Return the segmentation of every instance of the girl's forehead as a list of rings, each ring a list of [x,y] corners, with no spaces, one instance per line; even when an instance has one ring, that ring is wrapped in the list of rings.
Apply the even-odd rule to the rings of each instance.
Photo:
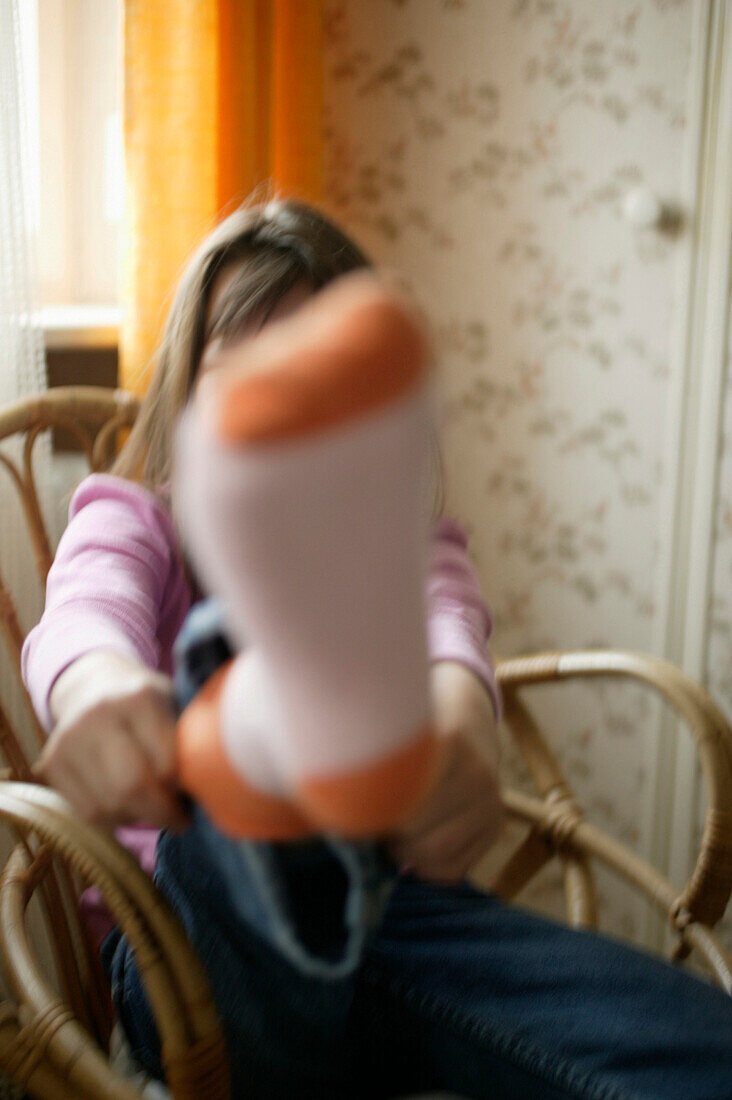
[[[267,314],[266,318],[261,316],[253,316],[242,335],[258,331],[265,320],[278,319],[288,316],[313,295],[313,288],[307,280],[303,279],[290,288]],[[229,291],[241,272],[242,265],[238,263],[231,263],[218,274],[210,291],[207,306],[205,328],[210,331],[214,320]]]
[[[206,329],[210,328],[212,321],[220,305],[228,290],[236,278],[241,268],[241,264],[231,263],[216,276],[209,294],[207,307],[206,322]]]
[[[254,314],[239,331],[236,343],[253,338],[267,322],[283,319],[295,313],[313,294],[313,287],[303,279],[285,293],[266,315]],[[207,327],[210,328],[217,309],[237,275],[238,268],[233,266],[220,274],[212,289],[207,316]],[[220,338],[214,337],[205,344],[198,368],[198,374],[205,373],[219,365],[224,355],[224,347]]]

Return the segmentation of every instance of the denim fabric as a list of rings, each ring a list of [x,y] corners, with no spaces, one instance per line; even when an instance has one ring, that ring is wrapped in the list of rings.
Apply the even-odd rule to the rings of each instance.
[[[302,844],[261,846],[275,859],[282,855],[280,888],[284,880],[297,897],[292,899],[303,946],[322,966],[305,968],[287,958],[273,932],[280,925],[268,917],[269,901],[262,898],[261,863],[246,857],[247,847],[219,835],[220,846],[215,845],[216,830],[199,815],[191,827],[182,834],[161,833],[154,881],[175,908],[210,979],[214,997],[225,1027],[232,1064],[233,1096],[278,1098],[351,1096],[346,1077],[352,1060],[348,1056],[348,1023],[356,969],[366,945],[367,922],[373,914],[365,914],[360,928],[344,928],[344,899],[351,896],[344,883],[344,875],[327,844],[315,841]],[[158,1037],[130,950],[118,933],[111,933],[102,950],[110,977],[113,999],[135,1057],[152,1076],[162,1076]],[[359,943],[359,956],[352,954],[355,942]],[[293,1076],[293,1064],[302,1068]],[[344,937],[351,944],[344,952]]]
[[[381,921],[397,872],[376,844],[350,844],[330,836],[293,843],[246,842],[223,836],[197,807],[191,828],[196,834],[195,846],[205,852],[218,877],[219,887],[228,890],[241,917],[260,936],[303,973],[331,980],[349,975],[359,966],[367,936]]]
[[[225,837],[213,826],[200,808],[194,807],[192,827],[196,834],[195,847],[207,852],[222,884],[229,889],[242,916],[254,930],[304,973],[331,979],[348,975],[359,964],[367,934],[380,923],[395,877],[395,869],[375,843],[349,843],[331,836],[290,844],[253,843]],[[212,597],[198,602],[189,613],[174,645],[174,680],[177,706],[184,710],[212,674],[235,653],[228,639],[223,605]],[[318,903],[321,896],[329,899],[325,909]]]
[[[235,1098],[344,1100],[403,1096],[422,1090],[445,1090],[467,1097],[610,1100],[654,1098],[670,1100],[719,1100],[732,1097],[732,999],[683,971],[606,938],[569,929],[508,906],[466,884],[442,888],[405,876],[398,880],[379,928],[364,940],[362,960],[355,972],[324,978],[293,965],[249,920],[250,906],[238,902],[252,885],[246,862],[238,884],[222,875],[214,857],[214,839],[194,828],[183,834],[161,836],[156,882],[175,908],[206,970],[227,1035]],[[115,1002],[136,1058],[152,1075],[162,1075],[157,1035],[130,951],[115,932],[104,945]],[[327,939],[330,905],[340,912],[343,891],[329,877],[330,854],[310,847],[300,868],[314,883],[304,904],[323,916],[322,936]],[[291,846],[292,865],[299,863],[297,846]]]
[[[397,1068],[395,1093],[442,1087],[468,1097],[527,1098],[583,1097],[589,1100],[628,1100],[632,1098],[719,1100],[732,1097],[732,998],[682,970],[607,937],[576,931],[507,905],[467,884],[439,888],[407,877],[398,884],[378,934],[372,939],[359,974],[351,1022],[369,1046],[364,1062],[372,1063],[377,1052]],[[376,1088],[372,1096],[387,1095]]]
[[[220,601],[213,598],[207,598],[196,603],[190,610],[178,634],[173,648],[174,682],[176,701],[179,710],[183,710],[210,677],[221,665],[234,656],[235,650],[228,637],[224,609]]]
[[[154,879],[177,913],[207,973],[227,1035],[234,1100],[371,1100],[439,1089],[471,1098],[546,1100],[573,1097],[589,1100],[730,1100],[732,1096],[732,999],[684,972],[609,939],[569,929],[508,906],[466,884],[441,888],[407,876],[398,878],[377,846],[346,844],[327,837],[297,844],[251,844],[225,838],[196,810],[191,827],[182,834],[162,833]],[[114,931],[102,947],[117,1010],[135,1056],[150,1074],[162,1077],[158,1034],[133,959],[125,940]],[[178,649],[178,684],[182,700],[195,692],[226,651],[220,640],[220,611],[205,604],[190,621]]]

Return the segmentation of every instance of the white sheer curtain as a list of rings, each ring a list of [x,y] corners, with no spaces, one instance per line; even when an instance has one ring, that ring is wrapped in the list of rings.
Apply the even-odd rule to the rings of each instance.
[[[37,149],[25,117],[34,115],[25,102],[29,83],[24,79],[21,20],[35,13],[35,0],[0,0],[0,408],[27,394],[43,391],[47,387],[43,340],[38,313],[33,196],[37,191],[32,152]],[[43,597],[36,579],[32,553],[23,528],[20,509],[7,472],[0,467],[0,571],[15,600],[21,624],[26,630],[40,615]],[[22,735],[27,728],[27,716],[18,682],[3,640],[0,638],[0,697],[15,729]],[[41,503],[47,509],[51,502],[50,469],[50,442],[47,438],[37,440],[34,467]],[[36,928],[36,917],[31,913],[33,936],[47,973],[53,973],[50,951],[43,931]],[[21,1094],[0,1074],[0,1100],[15,1100]],[[0,865],[4,863],[12,842],[11,835],[4,829],[0,833]],[[0,444],[4,452],[17,461],[19,448]],[[24,739],[30,748],[34,739],[27,733]],[[4,982],[0,973],[0,997]]]
[[[33,111],[28,109],[24,68],[29,50],[22,50],[21,20],[35,9],[31,0],[0,0],[0,408],[26,395],[43,391],[47,385],[43,339],[38,310],[35,250],[37,246],[33,197],[37,180],[33,154],[37,144],[30,131],[26,116],[33,118]],[[22,627],[26,630],[39,615],[42,603],[18,503],[7,472],[0,467],[0,571],[16,602]],[[0,696],[13,719],[24,724],[20,698],[4,647],[0,642]],[[34,467],[42,505],[49,506],[50,500],[50,440],[42,439],[37,442]],[[18,458],[6,444],[1,445],[7,455]]]
[[[0,7],[0,402],[5,403],[23,394],[41,391],[47,386],[42,334],[38,324],[31,323],[37,317],[35,245],[30,197],[34,190],[33,174],[38,168],[31,164],[31,151],[34,147],[26,120],[20,18],[18,0],[4,0]]]

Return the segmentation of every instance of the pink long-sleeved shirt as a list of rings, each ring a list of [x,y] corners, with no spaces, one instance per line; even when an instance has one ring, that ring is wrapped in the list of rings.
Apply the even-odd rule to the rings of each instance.
[[[145,666],[170,672],[173,643],[193,600],[166,502],[135,483],[109,475],[94,474],[84,480],[71,499],[68,526],[62,538],[48,578],[45,611],[39,624],[28,634],[22,653],[23,677],[41,721],[48,730],[53,725],[49,707],[50,691],[61,672],[83,654],[99,649],[109,649],[139,659]],[[455,660],[472,669],[485,685],[498,713],[500,702],[493,667],[486,647],[493,625],[467,554],[467,539],[456,522],[442,518],[436,523],[428,580],[428,641],[431,660]]]
[[[48,578],[46,604],[42,619],[26,638],[22,656],[23,676],[40,719],[49,731],[53,723],[48,698],[57,677],[78,658],[96,649],[108,649],[136,658],[150,668],[170,673],[174,641],[193,599],[166,501],[136,484],[110,475],[92,475],[83,481],[72,498],[68,523]],[[467,666],[484,682],[499,716],[501,704],[493,667],[486,646],[492,630],[492,620],[481,596],[476,576],[468,559],[466,537],[457,523],[443,518],[436,523],[428,580],[428,642],[431,661],[454,660]],[[117,830],[119,839],[136,854],[145,870],[152,871],[157,831],[141,828]]]

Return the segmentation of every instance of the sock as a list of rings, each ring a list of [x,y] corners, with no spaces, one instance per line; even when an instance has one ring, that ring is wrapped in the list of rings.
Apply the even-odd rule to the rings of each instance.
[[[180,780],[222,828],[237,835],[284,837],[326,830],[352,836],[378,835],[394,827],[425,793],[435,770],[436,741],[430,724],[425,612],[425,576],[429,521],[425,490],[429,443],[426,349],[420,326],[398,296],[371,276],[357,274],[321,292],[290,319],[272,324],[252,341],[229,349],[227,361],[203,377],[179,430],[174,497],[187,548],[205,586],[226,604],[228,621],[237,641],[250,647],[207,686],[184,715],[179,728]]]

